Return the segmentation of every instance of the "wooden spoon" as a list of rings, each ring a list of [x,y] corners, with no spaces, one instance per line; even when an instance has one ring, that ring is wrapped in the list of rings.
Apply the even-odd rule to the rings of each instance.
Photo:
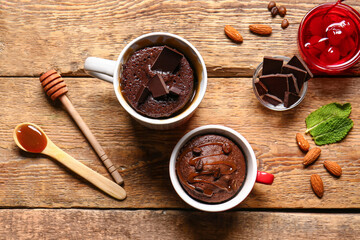
[[[13,135],[14,140],[18,147],[27,152],[37,153],[41,153],[51,157],[64,165],[68,168],[82,177],[106,193],[113,197],[117,199],[122,200],[126,198],[126,193],[124,189],[119,185],[103,176],[81,163],[63,151],[52,142],[46,135],[42,129],[38,126],[32,123],[22,123],[15,127]]]

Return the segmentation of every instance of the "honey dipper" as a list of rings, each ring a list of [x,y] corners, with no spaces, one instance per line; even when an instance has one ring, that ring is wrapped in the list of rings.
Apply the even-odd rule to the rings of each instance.
[[[50,70],[40,76],[40,80],[41,84],[45,91],[48,96],[54,101],[58,98],[60,100],[67,111],[71,116],[87,139],[113,178],[117,184],[122,184],[123,180],[121,176],[98,142],[95,137],[74,107],[69,99],[66,95],[68,89],[62,77],[54,70]]]

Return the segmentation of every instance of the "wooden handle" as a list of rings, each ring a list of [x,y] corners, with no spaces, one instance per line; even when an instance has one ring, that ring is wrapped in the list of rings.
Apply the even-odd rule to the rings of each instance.
[[[120,186],[112,181],[96,172],[78,161],[63,151],[48,139],[48,143],[47,146],[42,153],[43,153],[55,159],[94,185],[106,193],[113,197],[117,199],[122,200],[126,198],[126,193],[124,189]]]
[[[99,157],[102,161],[109,172],[117,184],[123,184],[123,179],[111,161],[105,153],[104,151],[97,140],[79,114],[74,107],[69,99],[66,95],[63,95],[59,97],[59,98],[62,103],[67,111],[72,117],[91,145]]]

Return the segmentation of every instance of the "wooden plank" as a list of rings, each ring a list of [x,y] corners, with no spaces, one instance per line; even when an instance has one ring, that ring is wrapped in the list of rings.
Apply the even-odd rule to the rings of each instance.
[[[0,214],[0,235],[5,239],[188,239],[267,239],[313,239],[316,235],[316,239],[357,239],[360,233],[360,214],[293,213],[259,212],[230,212],[215,214],[199,212],[166,210],[139,210],[135,211],[121,210],[86,210],[70,209],[66,210],[26,209],[1,209]]]
[[[203,101],[191,120],[183,126],[170,131],[156,131],[144,128],[129,117],[117,101],[111,84],[92,78],[65,78],[69,90],[69,96],[75,107],[93,132],[109,157],[119,169],[125,181],[125,188],[129,197],[124,201],[117,201],[103,194],[81,179],[47,157],[25,153],[19,150],[12,139],[12,132],[15,126],[22,122],[34,122],[44,129],[53,142],[72,156],[110,179],[109,175],[79,130],[59,104],[54,104],[46,98],[37,78],[10,78],[0,78],[0,103],[2,111],[0,118],[0,207],[24,207],[65,208],[69,207],[122,208],[188,208],[176,194],[170,183],[168,173],[168,163],[171,152],[177,141],[187,132],[196,127],[208,124],[220,124],[231,127],[241,133],[251,144],[258,159],[259,170],[267,171],[276,175],[273,186],[256,185],[249,197],[238,207],[243,208],[360,208],[360,192],[358,186],[360,179],[358,172],[360,165],[360,144],[360,131],[357,126],[360,121],[360,103],[358,99],[360,87],[356,78],[343,78],[313,79],[309,84],[309,91],[304,101],[293,110],[285,112],[273,112],[262,107],[253,94],[251,78],[210,78],[207,92]],[[323,105],[334,101],[341,102],[351,102],[353,107],[351,118],[355,121],[355,126],[345,140],[339,143],[321,147],[323,153],[317,163],[304,170],[302,163],[303,154],[298,148],[295,142],[295,133],[305,131],[304,119],[312,111]],[[325,189],[324,197],[320,200],[312,193],[309,182],[310,174],[317,173],[323,178]],[[328,174],[322,164],[324,160],[337,161],[343,169],[343,177],[336,179]]]
[[[3,0],[0,7],[0,76],[37,76],[42,72],[52,68],[59,70],[64,75],[78,75],[85,76],[83,69],[83,63],[88,56],[95,56],[115,60],[121,51],[130,41],[143,34],[151,32],[161,31],[174,33],[187,39],[197,48],[203,56],[210,76],[251,76],[264,55],[284,55],[290,57],[297,52],[297,30],[302,17],[312,8],[325,1],[321,0],[286,1],[287,17],[291,25],[284,31],[280,26],[282,19],[278,16],[272,19],[267,9],[268,1],[231,1],[227,0],[171,1],[145,0],[137,1],[129,0],[119,1],[115,0],[105,1],[49,1]],[[273,27],[273,34],[269,37],[257,36],[249,32],[248,25],[257,23],[268,24]],[[226,24],[234,25],[243,35],[245,41],[241,44],[235,44],[226,37],[223,29]],[[345,2],[360,11],[360,2],[356,0],[350,0]],[[360,74],[360,63],[344,74]]]

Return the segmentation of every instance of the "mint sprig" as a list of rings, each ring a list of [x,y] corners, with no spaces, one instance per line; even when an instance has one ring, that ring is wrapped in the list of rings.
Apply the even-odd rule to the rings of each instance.
[[[336,103],[331,103],[321,107],[315,111],[309,114],[309,116],[305,119],[307,128],[306,133],[310,132],[313,139],[317,145],[322,145],[334,143],[339,141],[343,139],[348,133],[353,126],[353,121],[347,117],[351,114],[351,104],[349,103],[342,104]]]

